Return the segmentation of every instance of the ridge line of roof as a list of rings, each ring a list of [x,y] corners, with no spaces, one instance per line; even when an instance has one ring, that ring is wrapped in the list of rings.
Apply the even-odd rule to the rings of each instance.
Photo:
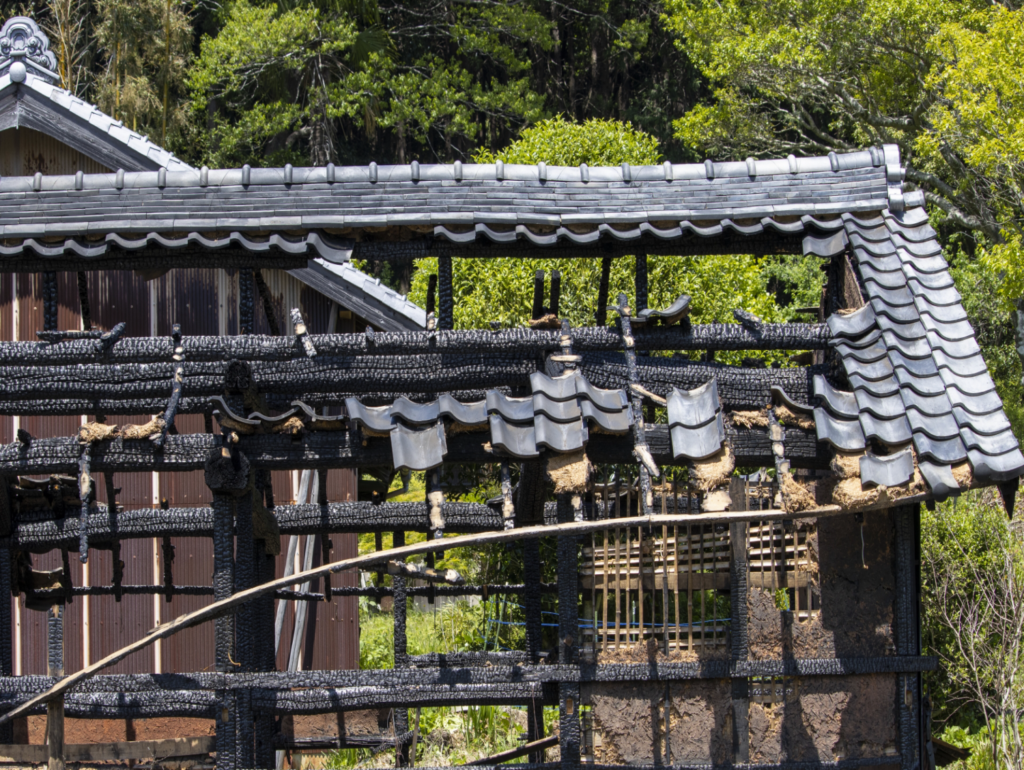
[[[103,174],[11,176],[0,179],[0,192],[32,192],[78,189],[119,189],[280,185],[293,186],[308,184],[373,184],[400,182],[534,182],[538,183],[557,182],[591,185],[712,181],[719,179],[744,179],[752,181],[760,177],[795,177],[805,175],[827,175],[884,168],[888,183],[899,186],[903,177],[898,148],[893,144],[854,152],[813,157],[715,162],[708,160],[701,164],[676,164],[666,161],[660,165],[587,167],[586,163],[577,167],[494,163],[490,164],[424,164],[384,165],[303,167],[212,169],[161,169],[157,171],[126,172],[122,170]],[[0,91],[4,89],[6,77],[0,77]],[[138,137],[153,148],[161,149],[144,138]]]

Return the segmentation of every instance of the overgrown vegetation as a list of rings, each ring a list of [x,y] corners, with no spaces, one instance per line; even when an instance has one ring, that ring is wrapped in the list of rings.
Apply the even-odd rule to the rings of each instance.
[[[922,514],[923,645],[926,653],[940,656],[941,669],[926,676],[935,710],[936,730],[945,740],[973,750],[967,768],[1021,767],[1024,755],[1019,724],[1024,716],[1024,683],[1020,680],[1024,665],[1024,539],[1019,527],[1011,527],[998,499],[989,491],[969,493]]]

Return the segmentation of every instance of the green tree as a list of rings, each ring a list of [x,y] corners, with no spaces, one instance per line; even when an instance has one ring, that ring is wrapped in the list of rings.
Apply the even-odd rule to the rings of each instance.
[[[191,57],[192,27],[184,8],[175,0],[99,0],[96,5],[95,36],[102,69],[97,79],[95,98],[99,107],[159,144],[172,145],[179,142],[187,121],[184,85],[185,74]]]
[[[666,307],[684,292],[692,297],[691,316],[698,323],[722,322],[734,324],[733,309],[744,308],[769,322],[788,319],[790,312],[779,304],[767,285],[771,279],[788,287],[796,303],[816,305],[820,294],[821,276],[817,260],[770,261],[742,255],[708,256],[649,256],[649,306]],[[454,262],[453,287],[455,298],[455,324],[457,328],[481,328],[493,321],[507,326],[524,325],[531,316],[533,276],[537,270],[562,272],[560,315],[575,326],[594,325],[601,261],[595,258],[552,259],[461,259]],[[661,159],[660,145],[653,137],[622,122],[593,119],[581,124],[558,117],[524,130],[520,138],[498,153],[479,152],[477,161],[528,164],[543,162],[553,165],[576,166],[580,164],[615,166],[625,162],[635,165],[657,164]],[[614,260],[610,273],[610,298],[622,292],[631,298],[635,295],[635,258],[625,257]],[[436,260],[422,260],[413,281],[411,298],[425,304],[428,276],[436,271]]]
[[[932,512],[922,512],[922,586],[924,614],[922,626],[923,646],[927,654],[938,655],[942,661],[940,671],[927,675],[939,721],[954,720],[967,724],[977,720],[984,723],[991,767],[1020,767],[1024,754],[1019,724],[1024,716],[1024,686],[1020,683],[1024,664],[1024,542],[1019,531],[1012,529],[1001,506],[983,493],[975,492],[945,503]]]
[[[305,5],[282,9],[272,5],[259,7],[242,0],[231,5],[226,23],[217,36],[203,38],[198,59],[188,75],[196,119],[212,114],[213,119],[206,154],[210,164],[225,165],[269,162],[273,164],[306,160],[319,166],[337,158],[332,120],[340,115],[353,115],[353,105],[338,92],[339,82],[350,72],[357,36],[356,23],[343,14],[324,12],[319,8]],[[309,148],[303,154],[295,144],[300,141]]]
[[[988,5],[978,0],[787,0],[767,4],[749,0],[668,0],[668,24],[679,36],[679,46],[689,54],[713,88],[713,97],[680,117],[675,124],[678,137],[694,149],[717,156],[820,154],[891,142],[899,144],[907,164],[907,180],[923,189],[929,202],[943,210],[955,225],[996,237],[1000,228],[992,209],[988,181],[964,172],[962,156],[945,145],[925,154],[919,140],[935,130],[934,107],[943,97],[934,73],[945,65],[947,56],[935,40],[944,25],[985,21]]]

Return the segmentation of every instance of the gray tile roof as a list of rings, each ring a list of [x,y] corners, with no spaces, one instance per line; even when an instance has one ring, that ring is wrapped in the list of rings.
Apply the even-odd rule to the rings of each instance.
[[[985,365],[934,232],[928,225],[924,208],[916,207],[896,212],[887,208],[868,216],[846,214],[842,218],[867,305],[850,315],[834,315],[826,320],[834,336],[833,343],[853,392],[845,394],[819,376],[814,379],[814,393],[821,405],[814,411],[819,438],[847,452],[863,449],[870,438],[894,449],[912,446],[926,482],[938,498],[952,493],[950,465],[968,461],[977,481],[988,483],[1010,480],[1024,473],[1024,460]],[[866,463],[878,479],[886,478],[877,460]],[[807,243],[808,251],[817,254],[818,244]]]
[[[336,264],[320,258],[310,259],[306,268],[288,270],[289,274],[355,313],[383,331],[423,330],[426,326],[426,311],[401,294],[383,285],[380,281],[360,271],[348,263]]]
[[[95,258],[110,248],[139,249],[157,243],[166,248],[184,248],[205,238],[236,238],[245,249],[258,230],[294,240],[300,232],[324,259],[343,261],[346,244],[334,232],[386,227],[414,227],[454,244],[482,239],[498,243],[521,241],[536,246],[626,241],[644,237],[669,242],[685,238],[768,234],[835,233],[842,225],[835,215],[852,211],[875,212],[890,205],[890,192],[880,151],[866,151],[828,158],[712,164],[712,174],[705,165],[671,165],[589,170],[589,182],[579,168],[547,168],[542,176],[537,166],[445,165],[206,170],[175,170],[68,176],[8,177],[0,180],[0,238],[20,240],[7,245],[8,250],[26,248],[47,257],[65,251]]]
[[[586,248],[643,240],[670,249],[694,239],[728,239],[735,244],[749,237],[803,237],[803,252],[829,258],[848,250],[863,287],[865,306],[857,312],[827,319],[845,378],[815,380],[815,420],[819,439],[843,451],[869,451],[881,458],[912,445],[916,463],[937,497],[949,487],[950,465],[967,461],[979,483],[1003,482],[1024,472],[1024,459],[1008,424],[918,192],[904,193],[898,151],[890,147],[818,158],[606,168],[488,165],[427,165],[221,170],[191,169],[0,180],[0,257],[21,254],[99,256],[113,250],[212,248],[221,245],[310,256],[307,278],[331,279],[340,292],[360,279],[337,265],[377,239],[417,239],[421,249],[488,243],[535,247]],[[532,398],[517,402],[494,392],[485,404],[437,404],[449,420],[472,414],[473,425],[488,421],[494,445],[518,457],[535,457],[541,445],[565,452],[585,444],[588,426],[628,428],[628,409],[558,389],[560,383],[537,381]],[[679,419],[670,432],[677,455],[692,457],[721,444],[725,434],[719,409],[699,426]],[[366,303],[398,324],[425,325],[420,310],[363,282]],[[392,415],[366,411],[366,424],[391,425]],[[408,456],[422,457],[425,449],[417,444]],[[580,399],[576,410],[559,402]]]
[[[157,170],[164,168],[171,172],[194,172],[191,166],[95,107],[55,85],[48,79],[29,71],[19,83],[9,71],[0,76],[0,130],[25,127],[50,135],[112,169],[121,168],[131,172],[152,171],[155,178]]]

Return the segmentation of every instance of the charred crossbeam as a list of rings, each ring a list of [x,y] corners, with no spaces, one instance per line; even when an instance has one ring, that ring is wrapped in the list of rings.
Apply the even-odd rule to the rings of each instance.
[[[215,672],[193,672],[131,675],[119,674],[98,675],[79,684],[74,692],[85,694],[119,693],[132,694],[256,688],[264,690],[299,688],[353,689],[367,687],[453,686],[459,684],[482,685],[507,683],[576,682],[642,682],[737,678],[755,676],[843,676],[890,673],[917,673],[936,669],[939,661],[933,656],[905,656],[845,657],[808,659],[792,658],[734,662],[727,659],[675,662],[660,661],[656,667],[646,663],[615,663],[585,662],[578,665],[532,664],[523,661],[521,652],[506,653],[473,653],[421,656],[446,665],[417,668],[363,670],[353,669],[223,674]],[[0,677],[0,700],[40,694],[57,682],[49,676],[29,675],[17,677]],[[463,664],[473,657],[477,658],[475,666]]]
[[[528,386],[530,374],[537,370],[537,360],[532,356],[445,353],[436,355],[327,357],[280,362],[251,362],[251,388],[259,393],[318,405],[343,403],[339,392],[360,394],[395,393],[429,393]],[[70,413],[62,402],[166,399],[178,365],[183,369],[182,389],[192,397],[212,397],[223,394],[231,363],[187,361],[180,363],[54,366],[50,367],[0,367],[0,399],[3,407],[21,415],[20,402],[41,400],[52,405],[53,414]],[[716,378],[720,397],[726,408],[760,408],[770,402],[772,386],[784,389],[794,400],[809,402],[812,375],[825,372],[824,367],[753,369],[679,359],[645,358],[637,362],[637,383],[660,396],[668,395],[672,387],[690,390]],[[592,384],[606,388],[626,388],[632,380],[623,353],[584,352],[580,369]]]
[[[560,330],[514,328],[496,331],[470,330],[423,332],[376,332],[371,347],[364,334],[309,335],[320,356],[393,355],[446,352],[542,354],[559,350]],[[763,324],[757,332],[738,324],[720,324],[642,328],[634,332],[636,350],[704,350],[710,347],[720,350],[827,350],[830,333],[825,324]],[[94,344],[95,332],[56,332],[49,340],[55,344],[39,345],[34,342],[0,341],[0,365],[38,366],[77,363],[159,363],[171,360],[175,346],[172,337],[131,337],[120,339],[105,353]],[[181,343],[185,357],[191,361],[223,361],[227,360],[286,361],[304,357],[292,338],[261,335],[239,336],[184,336]],[[621,340],[615,330],[600,326],[574,329],[574,346],[577,350],[596,351],[621,350]]]
[[[326,468],[390,467],[393,461],[390,439],[369,437],[364,441],[350,432],[304,432],[297,438],[280,434],[239,436],[237,445],[254,467],[269,470],[286,470]],[[222,436],[207,434],[180,434],[168,437],[162,450],[158,451],[149,440],[115,440],[95,443],[91,449],[92,472],[188,471],[202,469],[207,458],[224,446]],[[77,438],[33,439],[28,446],[17,442],[0,446],[0,474],[29,475],[76,473],[80,448]],[[764,429],[737,429],[730,426],[726,432],[738,465],[762,466],[771,464],[771,443]],[[457,433],[448,438],[446,462],[478,464],[491,463],[501,459],[490,445],[489,433]],[[594,433],[587,444],[587,455],[593,463],[633,463],[632,442],[629,438]],[[815,432],[793,428],[788,437],[787,452],[795,467],[826,467],[829,459],[821,454]],[[667,425],[647,426],[646,439],[652,455],[659,465],[678,465],[685,461],[673,459]]]
[[[385,503],[377,506],[370,502],[329,503],[324,510],[318,504],[280,505],[275,507],[274,514],[283,535],[305,535],[327,532],[332,534],[403,530],[428,533],[430,526],[428,507],[421,503]],[[128,539],[178,536],[213,537],[213,509],[209,507],[127,510],[115,515],[93,507],[87,519],[92,546]],[[44,520],[17,521],[6,543],[11,547],[32,552],[44,552],[57,547],[71,547],[78,541],[80,518],[71,516]],[[480,503],[446,502],[442,508],[450,532],[461,533],[488,531],[502,526],[500,512]]]

